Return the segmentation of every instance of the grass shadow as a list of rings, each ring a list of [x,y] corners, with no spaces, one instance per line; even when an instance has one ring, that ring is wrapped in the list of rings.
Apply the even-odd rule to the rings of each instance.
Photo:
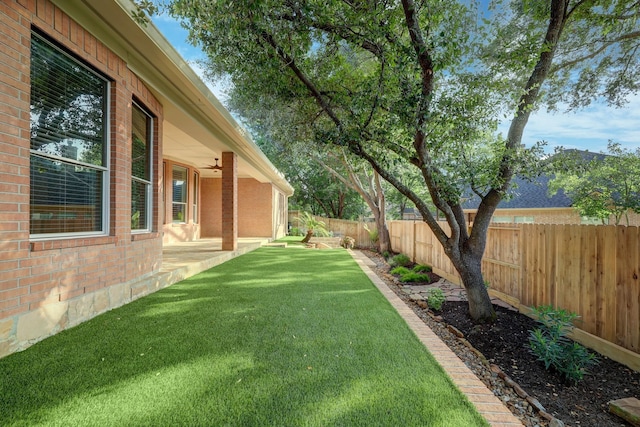
[[[306,251],[278,248],[265,248],[246,254],[40,342],[25,351],[0,359],[0,425],[285,425],[316,426],[339,425],[487,425],[461,395],[408,328],[345,251]]]

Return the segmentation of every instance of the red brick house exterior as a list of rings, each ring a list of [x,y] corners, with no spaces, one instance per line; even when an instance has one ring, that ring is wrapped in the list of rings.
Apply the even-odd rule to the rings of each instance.
[[[286,233],[287,200],[293,189],[243,131],[152,24],[142,28],[130,18],[131,0],[8,0],[0,3],[0,358],[140,296],[131,284],[160,271],[163,244],[192,241],[206,237],[223,237],[223,249],[235,249],[238,237],[278,238]],[[222,171],[204,168],[214,163],[219,157]]]

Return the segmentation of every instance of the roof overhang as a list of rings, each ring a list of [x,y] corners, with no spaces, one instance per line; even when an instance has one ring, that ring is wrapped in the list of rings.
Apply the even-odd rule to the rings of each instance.
[[[213,163],[215,157],[221,158],[221,152],[234,151],[238,157],[238,177],[251,177],[261,182],[271,182],[284,193],[289,196],[293,194],[293,188],[253,141],[245,130],[236,121],[189,65],[151,22],[144,26],[137,23],[130,14],[136,7],[131,0],[83,0],[71,2],[67,0],[51,0],[61,9],[105,44],[111,50],[126,61],[128,66],[148,87],[163,105],[163,157],[191,164],[199,168],[203,177],[216,177],[213,171],[200,168]]]

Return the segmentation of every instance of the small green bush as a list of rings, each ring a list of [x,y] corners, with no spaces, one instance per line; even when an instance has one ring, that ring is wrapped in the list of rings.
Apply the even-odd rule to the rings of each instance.
[[[598,363],[597,357],[581,345],[572,341],[566,336],[573,327],[573,322],[578,316],[563,309],[555,309],[551,306],[540,306],[532,309],[541,327],[530,331],[529,342],[530,351],[543,363],[548,371],[552,367],[567,379],[576,382],[580,380],[588,373],[587,369]]]
[[[443,291],[439,288],[435,287],[428,290],[427,295],[427,303],[429,307],[433,310],[439,311],[446,299]]]
[[[390,272],[391,274],[396,275],[404,275],[411,272],[408,268],[400,266],[393,268]]]
[[[401,274],[400,281],[409,283],[410,282],[428,282],[429,280],[429,276],[411,271],[410,271],[405,274]]]
[[[377,243],[379,239],[379,233],[377,229],[376,228],[370,229],[366,223],[363,228],[368,232],[369,236],[369,239],[374,247]]]
[[[382,255],[385,259],[387,259],[391,256],[390,255],[389,251],[384,251]]]
[[[289,232],[289,235],[292,236],[303,236],[303,234],[299,227],[292,227]]]
[[[412,270],[417,273],[425,273],[433,271],[432,270],[432,266],[419,264],[415,266],[414,267]]]
[[[390,264],[393,266],[407,266],[412,263],[410,259],[407,255],[403,254],[398,254],[391,258]]]

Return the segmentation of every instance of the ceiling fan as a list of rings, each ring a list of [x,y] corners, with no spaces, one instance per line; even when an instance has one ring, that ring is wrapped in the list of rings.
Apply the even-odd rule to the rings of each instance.
[[[220,171],[224,168],[223,167],[218,165],[219,158],[215,158],[215,165],[209,165],[204,167],[204,169],[209,169],[214,170],[214,172]]]

